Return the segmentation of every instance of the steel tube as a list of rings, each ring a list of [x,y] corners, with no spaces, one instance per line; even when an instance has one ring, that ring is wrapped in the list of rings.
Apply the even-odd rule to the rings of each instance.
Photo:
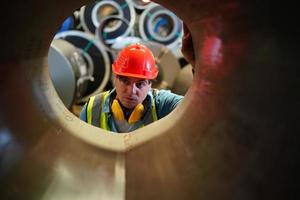
[[[63,20],[77,8],[89,2],[78,0],[58,1],[15,1],[2,5],[1,18],[9,20],[10,27],[1,34],[1,50],[0,87],[2,91],[0,101],[0,151],[1,155],[0,176],[1,199],[252,199],[297,199],[297,178],[299,151],[299,141],[293,129],[297,126],[298,118],[294,112],[298,101],[294,87],[299,84],[295,71],[300,62],[297,56],[298,44],[295,29],[286,29],[285,20],[291,20],[272,4],[249,1],[184,0],[186,1],[158,0],[156,1],[174,12],[185,22],[191,33],[195,61],[193,82],[180,106],[164,119],[129,134],[111,134],[82,122],[65,108],[55,92],[50,80],[47,65],[47,52],[54,34]],[[14,6],[17,16],[9,12],[9,6]]]

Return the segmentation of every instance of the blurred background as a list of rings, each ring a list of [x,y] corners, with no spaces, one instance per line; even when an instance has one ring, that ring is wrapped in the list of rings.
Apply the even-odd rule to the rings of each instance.
[[[175,14],[161,6],[148,0],[101,0],[77,9],[66,18],[58,29],[49,48],[48,56],[49,72],[54,86],[59,96],[66,107],[78,117],[81,109],[90,96],[113,88],[112,75],[111,66],[119,51],[127,45],[138,42],[143,44],[150,48],[154,54],[159,72],[157,79],[151,84],[154,88],[171,90],[173,92],[181,95],[185,94],[191,84],[193,78],[191,65],[185,60],[181,52],[181,41],[183,34],[182,22]]]

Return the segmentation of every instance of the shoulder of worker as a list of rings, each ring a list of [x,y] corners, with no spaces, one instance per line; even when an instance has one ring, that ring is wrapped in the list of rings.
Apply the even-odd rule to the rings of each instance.
[[[178,104],[180,103],[183,98],[183,96],[173,93],[169,90],[160,89],[162,90],[160,90],[154,89],[154,96],[155,102],[157,109],[158,114],[160,117],[161,118],[165,116],[175,109]]]
[[[89,97],[88,101],[85,103],[80,113],[80,119],[84,121],[87,121],[87,106],[91,99],[93,98],[97,100],[101,100],[101,99],[103,96],[105,92],[104,92],[97,94],[93,96]]]

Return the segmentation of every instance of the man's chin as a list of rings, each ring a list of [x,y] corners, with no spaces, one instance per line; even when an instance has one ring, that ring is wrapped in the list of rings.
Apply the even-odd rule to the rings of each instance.
[[[126,102],[122,103],[124,107],[129,108],[127,109],[131,109],[136,108],[134,107],[138,104],[134,102],[128,102],[124,101]]]
[[[135,108],[135,105],[125,105],[123,106],[129,109],[131,109]]]

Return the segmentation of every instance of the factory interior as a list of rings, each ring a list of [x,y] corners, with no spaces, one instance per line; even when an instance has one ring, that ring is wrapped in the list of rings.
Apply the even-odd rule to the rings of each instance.
[[[195,199],[220,200],[299,199],[299,137],[297,133],[299,98],[297,94],[299,83],[298,69],[299,29],[296,25],[299,13],[291,2],[229,0],[77,0],[55,0],[49,1],[29,0],[2,3],[2,20],[0,66],[0,199],[75,200],[170,200]],[[140,43],[152,50],[159,73],[151,87],[184,96],[181,102],[171,113],[159,120],[131,132],[119,134],[90,125],[79,118],[82,108],[91,97],[114,88],[112,65],[121,50],[132,43]]]
[[[51,43],[48,55],[48,61],[50,76],[56,91],[66,107],[74,114],[78,117],[84,103],[86,103],[90,97],[113,88],[113,74],[111,68],[113,62],[122,49],[130,44],[140,43],[150,48],[155,57],[156,65],[159,70],[158,76],[153,82],[152,87],[158,89],[164,89],[180,95],[184,96],[192,82],[193,77],[192,72],[192,67],[186,60],[181,52],[183,29],[182,21],[171,11],[156,3],[147,0],[129,1],[122,0],[118,1],[100,1],[83,6],[77,9],[67,17],[59,28]]]

